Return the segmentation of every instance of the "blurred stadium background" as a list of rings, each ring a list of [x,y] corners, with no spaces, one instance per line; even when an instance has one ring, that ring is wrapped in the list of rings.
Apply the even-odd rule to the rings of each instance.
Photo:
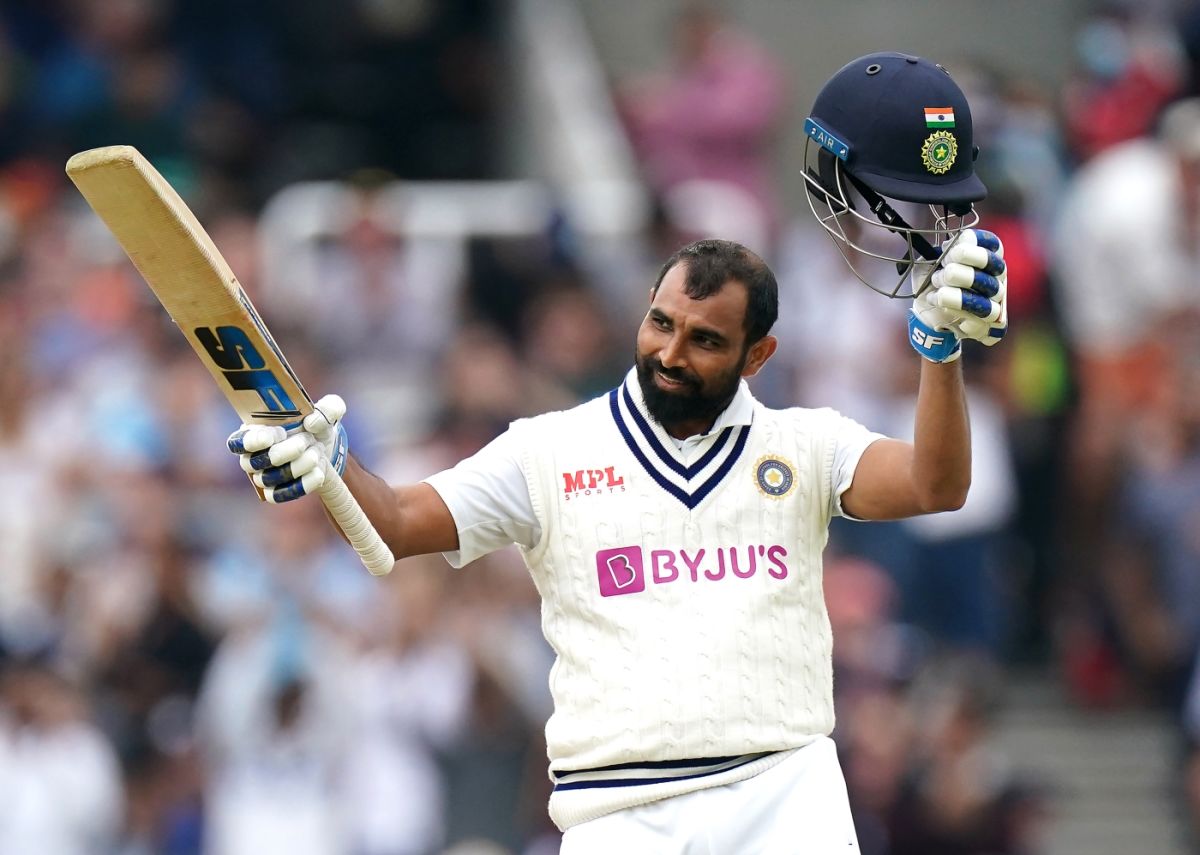
[[[905,434],[916,365],[904,342],[902,308],[854,284],[810,219],[799,173],[800,126],[816,89],[840,64],[871,50],[898,49],[939,58],[970,94],[989,196],[983,222],[1003,236],[1011,266],[1011,341],[967,356],[977,457],[971,502],[959,513],[907,523],[834,527],[825,583],[836,639],[838,739],[867,855],[1170,855],[1198,851],[1200,699],[1192,670],[1200,636],[1200,273],[1200,110],[1158,127],[1164,106],[1199,94],[1200,3],[856,1],[826,8],[793,0],[746,0],[702,6],[618,0],[3,0],[0,20],[0,855],[419,855],[554,854],[541,730],[549,704],[536,598],[517,555],[506,551],[454,573],[437,557],[407,561],[382,583],[368,577],[311,503],[270,510],[258,504],[222,446],[234,423],[222,398],[61,172],[71,152],[113,142],[137,145],[192,202],[313,391],[344,394],[356,453],[388,479],[418,479],[476,450],[514,418],[581,400],[619,381],[656,265],[684,239],[711,234],[740,239],[769,259],[783,287],[782,350],[754,389],[769,404],[833,405],[876,429]]]

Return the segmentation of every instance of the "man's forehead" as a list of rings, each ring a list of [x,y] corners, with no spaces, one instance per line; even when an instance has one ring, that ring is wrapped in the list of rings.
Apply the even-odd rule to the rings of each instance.
[[[747,289],[732,279],[717,291],[701,299],[693,299],[685,291],[686,275],[677,275],[673,269],[663,280],[653,296],[650,311],[651,315],[665,316],[676,331],[686,331],[690,335],[704,335],[714,340],[723,342],[735,348],[743,348],[745,344],[748,298]]]
[[[663,278],[653,297],[651,305],[664,311],[681,311],[710,317],[715,324],[718,318],[730,318],[734,324],[740,325],[744,322],[748,301],[747,288],[736,280],[729,279],[715,292],[701,299],[695,299],[686,293],[687,270],[685,264],[681,262],[670,269]]]

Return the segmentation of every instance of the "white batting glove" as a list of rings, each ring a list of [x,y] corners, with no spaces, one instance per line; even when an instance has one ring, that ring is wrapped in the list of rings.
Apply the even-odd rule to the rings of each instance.
[[[346,404],[339,395],[327,395],[315,403],[314,412],[305,417],[301,425],[289,432],[278,426],[250,425],[244,424],[227,439],[229,451],[238,455],[241,467],[260,490],[265,500],[274,503],[290,501],[315,492],[325,483],[329,466],[342,475],[348,456],[348,438],[341,421],[346,411]]]
[[[919,354],[935,362],[952,362],[961,356],[961,339],[973,339],[989,347],[1002,339],[1007,331],[1007,271],[1001,243],[995,234],[981,229],[965,229],[954,241],[943,244],[943,253],[927,285],[916,296],[909,314],[909,341]],[[915,265],[914,276],[928,276],[928,265]]]

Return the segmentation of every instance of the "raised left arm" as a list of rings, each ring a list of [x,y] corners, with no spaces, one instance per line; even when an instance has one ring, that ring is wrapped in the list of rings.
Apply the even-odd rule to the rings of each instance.
[[[858,463],[852,484],[842,495],[842,509],[852,517],[870,520],[885,520],[958,509],[965,502],[971,479],[970,427],[960,361],[962,338],[972,338],[988,346],[1000,341],[1007,329],[1006,292],[1007,273],[999,240],[988,231],[969,229],[946,249],[928,288],[916,297],[909,315],[909,341],[923,358],[912,443],[887,438],[869,445]]]
[[[915,418],[914,442],[886,439],[875,441],[865,450],[856,468],[852,484],[842,495],[842,509],[852,517],[865,520],[887,520],[956,509],[965,501],[971,478],[970,430],[961,369],[958,363],[940,364],[923,361]]]

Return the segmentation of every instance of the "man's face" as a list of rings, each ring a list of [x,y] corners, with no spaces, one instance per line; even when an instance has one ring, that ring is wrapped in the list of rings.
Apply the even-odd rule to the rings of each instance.
[[[639,383],[650,414],[673,435],[681,438],[705,431],[736,394],[741,376],[756,372],[761,360],[747,372],[748,352],[746,346],[744,324],[747,307],[747,289],[738,283],[729,283],[704,300],[694,300],[683,292],[687,268],[681,262],[669,270],[652,299],[650,308],[639,329],[637,338],[636,365]]]

